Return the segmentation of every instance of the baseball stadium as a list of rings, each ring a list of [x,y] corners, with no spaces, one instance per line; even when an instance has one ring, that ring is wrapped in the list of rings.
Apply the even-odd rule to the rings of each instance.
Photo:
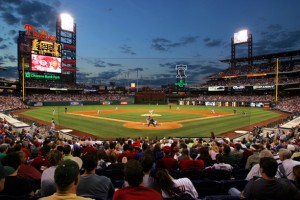
[[[278,52],[269,54],[253,55],[254,37],[247,29],[234,33],[230,44],[231,56],[217,62],[228,65],[228,68],[209,75],[206,82],[190,83],[187,75],[189,66],[183,63],[174,65],[174,82],[155,89],[143,84],[137,80],[129,80],[125,86],[116,83],[87,85],[77,83],[77,24],[68,16],[62,15],[56,19],[56,35],[35,29],[34,25],[24,24],[23,29],[18,32],[17,44],[18,64],[17,70],[18,79],[13,81],[3,76],[0,80],[0,126],[1,136],[0,151],[6,155],[1,157],[4,166],[10,164],[7,160],[11,152],[27,151],[26,166],[34,166],[41,175],[35,180],[29,179],[33,190],[40,192],[35,198],[57,194],[43,189],[43,173],[54,166],[61,169],[60,161],[52,165],[51,152],[60,151],[61,161],[65,156],[80,157],[79,169],[82,176],[92,173],[102,176],[107,176],[115,194],[124,189],[127,183],[126,166],[137,164],[136,171],[142,168],[139,163],[132,163],[132,159],[142,162],[140,158],[148,152],[155,161],[150,162],[162,176],[152,175],[163,191],[161,179],[166,173],[176,179],[183,179],[189,182],[194,193],[188,194],[188,198],[183,197],[181,192],[179,198],[165,198],[166,194],[162,193],[163,199],[199,199],[208,196],[220,195],[220,199],[232,199],[226,194],[230,186],[242,190],[250,182],[249,173],[253,166],[260,163],[259,152],[269,151],[272,158],[268,166],[277,158],[278,164],[294,157],[295,166],[300,166],[299,152],[300,138],[298,130],[300,120],[299,116],[300,108],[300,50]],[[95,152],[97,166],[89,171],[85,156]],[[296,182],[290,167],[279,176]],[[248,52],[246,57],[236,57],[237,50],[241,46]],[[49,159],[49,163],[36,165],[35,158]],[[100,200],[113,198],[103,198],[96,194],[80,195]],[[194,161],[195,166],[184,165],[184,160]],[[218,170],[214,164],[224,163],[224,168]],[[6,67],[0,67],[5,75]],[[256,169],[259,176],[265,177],[258,172],[259,165]],[[100,166],[100,159],[106,164]],[[0,192],[0,199],[6,197]],[[168,171],[159,171],[161,167]],[[256,160],[251,163],[250,157]],[[108,166],[119,166],[113,169]],[[43,154],[48,147],[48,152]]]

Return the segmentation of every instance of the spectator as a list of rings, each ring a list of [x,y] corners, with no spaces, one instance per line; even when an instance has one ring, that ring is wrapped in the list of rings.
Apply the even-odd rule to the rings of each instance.
[[[164,156],[163,158],[156,161],[156,167],[159,168],[163,168],[169,170],[167,171],[176,170],[179,168],[178,161],[170,156],[171,152],[171,150],[170,146],[166,146],[163,148]]]
[[[255,164],[251,169],[248,174],[246,178],[246,180],[249,180],[247,181],[254,179],[255,181],[255,179],[263,176],[260,174],[260,170],[259,170],[260,168],[259,163],[257,164]],[[259,157],[260,159],[265,157],[274,158],[273,154],[268,150],[263,150],[259,153]],[[277,173],[277,177],[281,177],[278,175]]]
[[[44,196],[48,196],[54,194],[56,191],[56,187],[54,179],[54,176],[55,170],[58,164],[63,160],[63,156],[61,152],[57,150],[51,150],[47,155],[47,159],[49,162],[51,166],[43,171],[41,179],[41,195]]]
[[[281,175],[281,177],[287,177],[289,180],[294,181],[295,181],[295,177],[293,173],[293,167],[297,165],[300,165],[300,162],[291,159],[291,151],[283,148],[281,148],[278,153],[279,157],[279,158],[282,162],[281,166],[279,166],[279,170]]]
[[[138,160],[131,159],[126,163],[124,171],[125,180],[128,182],[129,186],[123,188],[116,191],[113,197],[113,200],[121,200],[128,199],[133,200],[137,199],[142,200],[161,200],[163,199],[161,195],[156,191],[150,188],[146,187],[142,185],[144,173],[141,165]]]
[[[66,145],[63,147],[64,159],[63,157],[64,160],[69,159],[70,159],[74,156],[71,154],[71,150],[72,150],[70,145],[66,144],[68,145]]]
[[[203,160],[199,159],[197,159],[198,153],[196,149],[194,148],[190,148],[190,159],[187,159],[181,160],[180,165],[180,167],[182,171],[195,169],[196,170],[203,170],[204,168],[204,164]]]
[[[2,195],[11,195],[20,196],[27,195],[32,196],[34,195],[34,191],[33,191],[30,183],[28,180],[20,178],[17,175],[19,166],[21,165],[21,160],[17,152],[12,152],[8,154],[2,159],[2,165],[11,167],[15,170],[10,175],[5,178],[4,190],[0,193]]]
[[[37,169],[30,165],[27,165],[27,160],[24,152],[22,151],[18,151],[20,152],[17,152],[21,160],[21,164],[18,170],[18,172],[17,176],[21,178],[24,178],[30,180],[40,180],[42,175],[40,171],[37,170]]]
[[[248,157],[245,168],[246,169],[250,170],[255,164],[259,163],[259,154],[260,146],[255,144],[254,144],[249,148],[251,149],[253,153],[252,155]]]
[[[158,169],[155,174],[155,179],[160,187],[161,189],[162,194],[163,198],[170,198],[188,196],[194,199],[198,199],[198,194],[190,179],[186,178],[175,179],[169,175],[168,171],[165,169]]]
[[[95,196],[100,197],[104,199],[110,199],[113,197],[114,191],[114,187],[110,179],[104,176],[100,176],[95,173],[98,161],[97,153],[95,152],[88,152],[82,157],[83,163],[83,167],[85,171],[81,176],[80,178],[80,182],[77,189],[77,195],[82,196]]]
[[[41,155],[38,156],[34,158],[32,162],[31,161],[31,165],[41,172],[43,172],[46,168],[50,167],[50,164],[46,157],[46,156],[49,152],[51,148],[50,147],[49,145],[44,144],[41,150]]]
[[[240,196],[241,198],[262,200],[267,199],[285,199],[296,200],[300,199],[300,194],[296,187],[292,184],[291,184],[289,180],[280,178],[280,179],[275,178],[278,166],[277,161],[273,158],[265,157],[260,159],[259,165],[260,167],[260,171],[262,178],[256,180],[252,180],[248,182]]]
[[[217,154],[216,159],[217,163],[216,163],[211,167],[209,167],[213,170],[219,170],[232,171],[233,169],[233,167],[229,164],[224,163],[224,158],[222,154]]]
[[[293,167],[293,173],[295,177],[295,182],[294,180],[295,185],[298,189],[299,191],[300,189],[300,165],[297,165]]]
[[[5,178],[9,175],[14,172],[14,169],[11,167],[3,166],[0,162],[0,192],[3,191],[5,183]]]
[[[54,178],[57,190],[53,195],[39,199],[42,200],[64,199],[81,200],[92,200],[91,198],[87,198],[76,196],[76,192],[80,179],[79,169],[82,168],[76,162],[70,159],[62,161],[55,170]]]

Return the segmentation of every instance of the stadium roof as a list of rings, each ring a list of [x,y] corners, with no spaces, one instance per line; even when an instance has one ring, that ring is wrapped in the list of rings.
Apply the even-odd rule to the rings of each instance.
[[[300,50],[298,50],[294,51],[282,52],[278,53],[268,54],[256,56],[254,56],[251,58],[246,57],[240,58],[235,58],[233,61],[232,59],[220,60],[220,61],[225,63],[238,62],[236,63],[241,62],[254,61],[269,59],[280,58],[287,57],[292,58],[298,56],[300,56]]]

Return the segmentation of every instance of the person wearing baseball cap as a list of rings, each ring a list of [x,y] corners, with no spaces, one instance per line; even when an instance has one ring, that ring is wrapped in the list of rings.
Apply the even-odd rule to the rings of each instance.
[[[5,177],[9,175],[14,172],[14,169],[10,167],[6,166],[2,166],[2,164],[0,164],[0,192],[4,189],[5,179]]]

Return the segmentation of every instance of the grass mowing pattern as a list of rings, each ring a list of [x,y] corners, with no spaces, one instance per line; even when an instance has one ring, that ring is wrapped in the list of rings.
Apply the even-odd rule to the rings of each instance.
[[[23,113],[24,114],[50,123],[53,117],[59,129],[59,125],[75,130],[78,130],[92,134],[98,137],[110,138],[121,137],[130,137],[147,136],[152,138],[155,137],[173,136],[182,137],[205,137],[210,136],[210,132],[214,131],[216,135],[224,132],[237,130],[252,124],[279,116],[280,115],[271,111],[259,108],[243,107],[233,108],[231,107],[215,107],[193,106],[180,106],[180,110],[185,111],[205,111],[210,112],[213,107],[217,115],[220,112],[226,112],[233,114],[234,109],[237,111],[237,115],[233,115],[210,119],[203,119],[195,121],[186,122],[182,122],[183,128],[164,130],[141,130],[131,129],[123,127],[123,123],[105,120],[72,115],[68,115],[64,114],[64,106],[61,107],[40,107],[36,109],[29,110]],[[118,110],[129,110],[128,112],[107,114],[100,114],[101,117],[131,121],[144,123],[146,117],[140,114],[148,114],[150,109],[154,109],[154,114],[161,114],[162,116],[153,118],[160,122],[172,122],[187,119],[204,118],[207,116],[191,113],[170,113],[168,105],[161,105],[157,106],[153,105],[119,105]],[[68,113],[76,111],[94,111],[97,117],[97,110],[114,110],[116,106],[102,105],[104,106],[68,106]],[[176,106],[172,106],[172,111],[176,110]],[[52,116],[53,109],[55,109],[55,116]],[[246,117],[241,113],[246,112]]]

